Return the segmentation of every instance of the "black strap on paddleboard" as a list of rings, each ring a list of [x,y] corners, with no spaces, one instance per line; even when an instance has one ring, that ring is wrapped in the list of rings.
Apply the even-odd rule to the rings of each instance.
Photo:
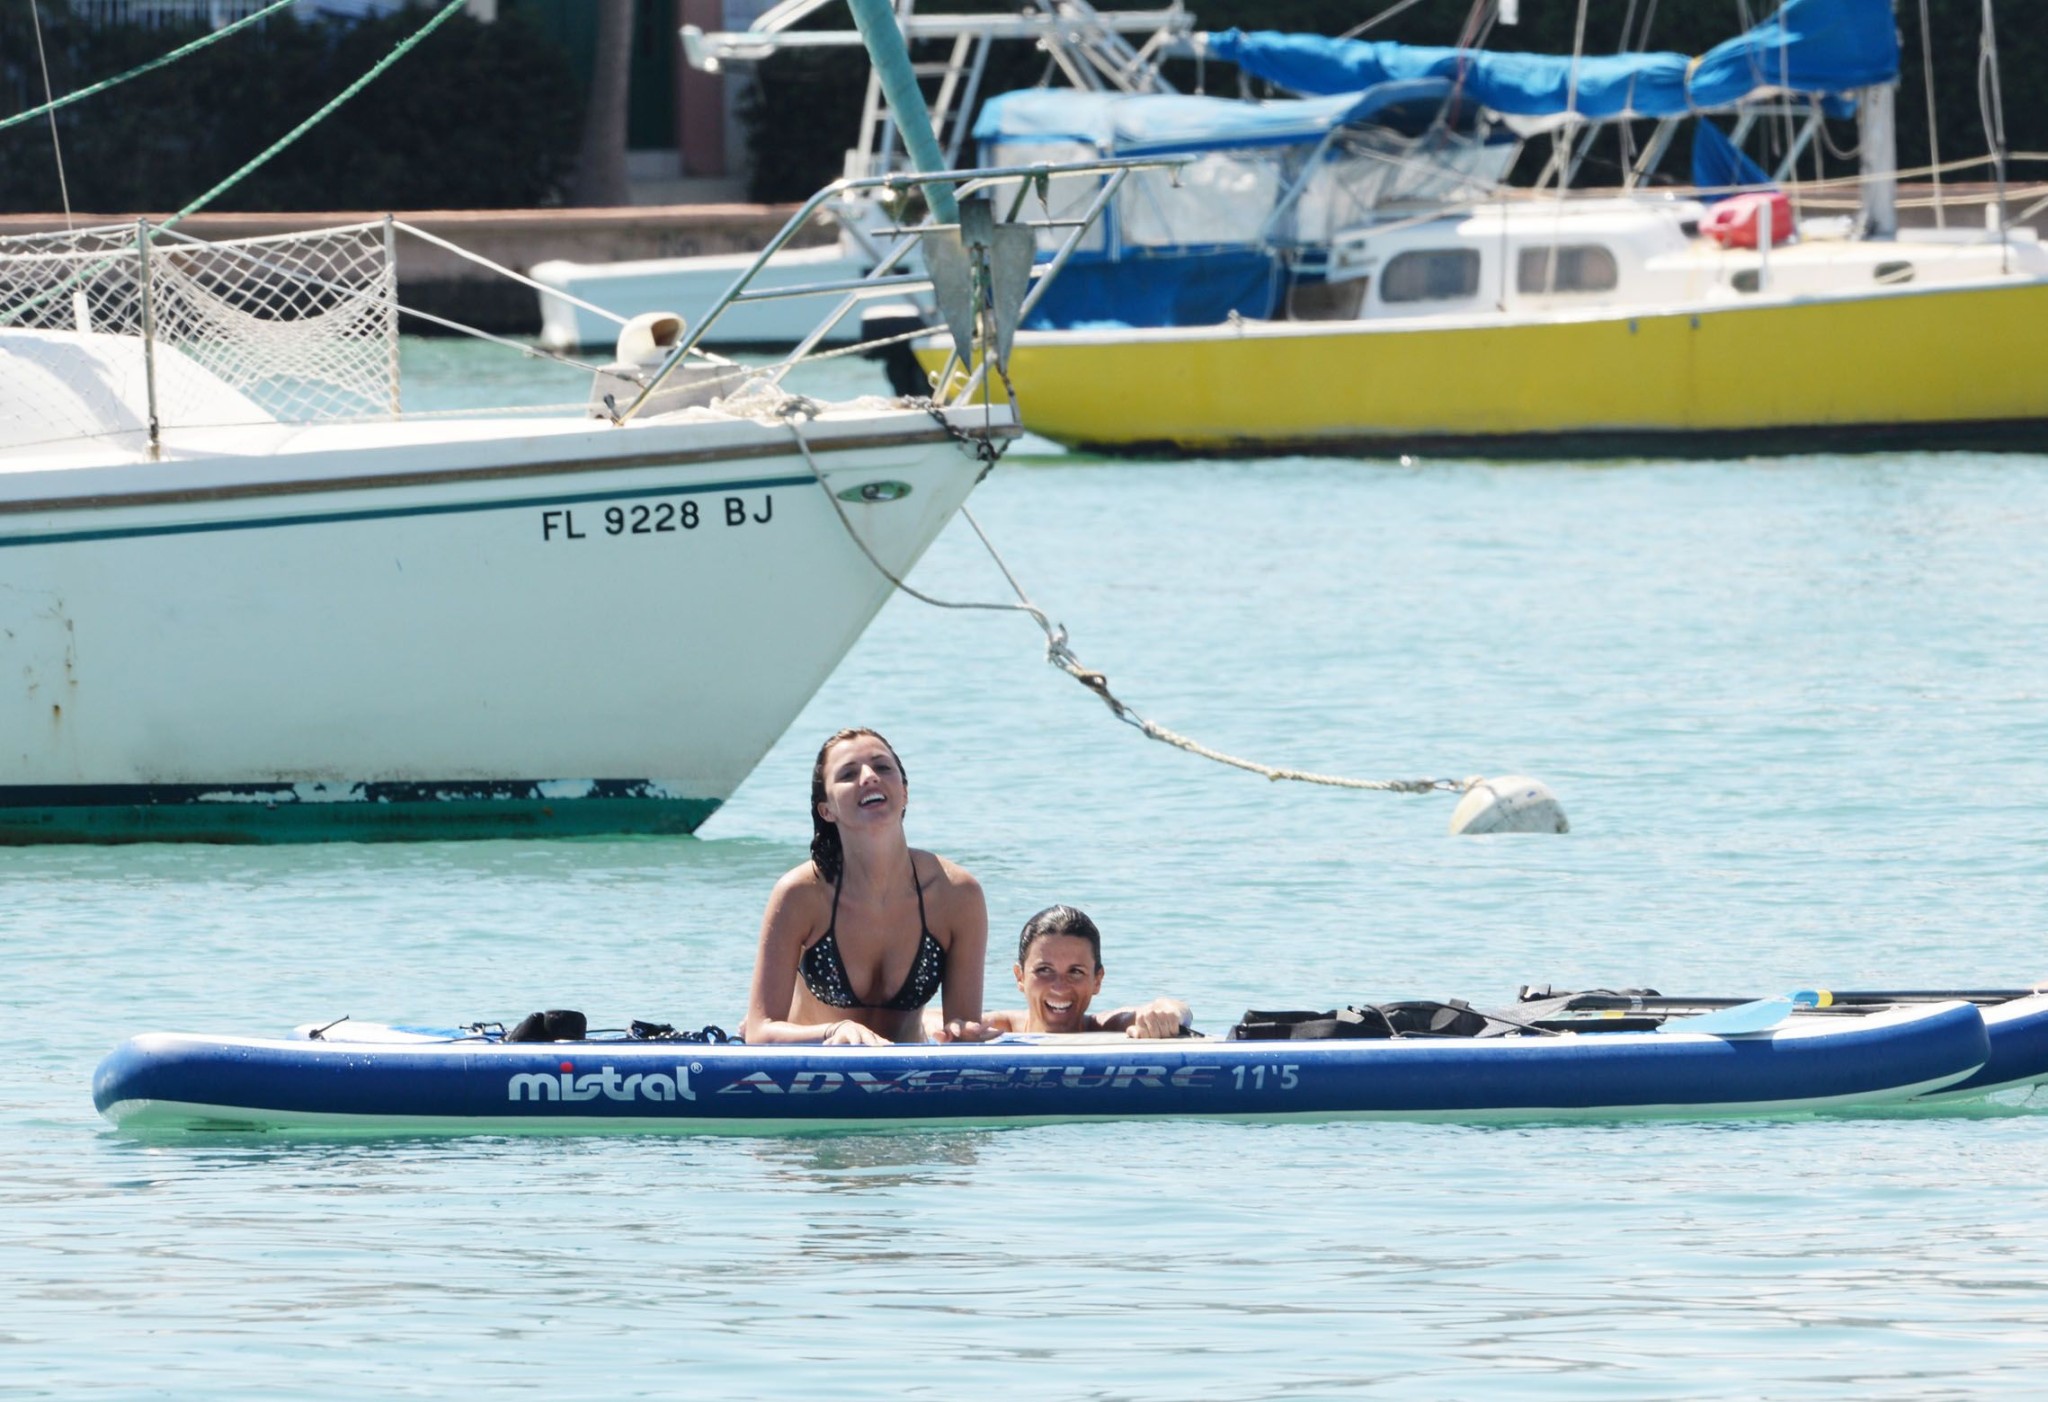
[[[697,1031],[680,1031],[670,1024],[636,1020],[630,1023],[627,1036],[630,1040],[663,1041],[709,1044],[729,1044],[738,1040],[716,1025],[708,1025]]]

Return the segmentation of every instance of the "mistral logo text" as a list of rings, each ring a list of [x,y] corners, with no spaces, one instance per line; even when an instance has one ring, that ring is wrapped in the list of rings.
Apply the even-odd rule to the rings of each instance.
[[[515,1074],[509,1078],[508,1100],[587,1102],[601,1098],[613,1101],[693,1101],[697,1098],[691,1086],[691,1075],[702,1070],[701,1063],[675,1067],[673,1075],[660,1072],[636,1072],[623,1075],[610,1064],[597,1071],[576,1075],[572,1063],[564,1062],[559,1074],[531,1073]]]

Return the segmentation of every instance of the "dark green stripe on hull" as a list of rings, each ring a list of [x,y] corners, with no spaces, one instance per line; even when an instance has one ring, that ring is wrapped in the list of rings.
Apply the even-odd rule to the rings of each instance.
[[[262,844],[564,838],[615,835],[687,835],[696,829],[721,805],[714,799],[592,798],[455,798],[400,801],[116,803],[0,806],[0,845],[172,843]]]

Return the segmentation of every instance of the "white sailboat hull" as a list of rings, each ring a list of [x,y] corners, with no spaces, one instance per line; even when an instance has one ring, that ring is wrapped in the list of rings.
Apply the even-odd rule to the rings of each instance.
[[[848,523],[892,572],[907,571],[965,498],[982,467],[922,410],[878,408],[833,411],[805,426],[823,488],[785,423],[693,412],[618,428],[600,421],[391,423],[197,430],[168,436],[166,460],[29,460],[6,472],[0,538],[0,841],[483,835],[503,831],[689,831],[718,806],[778,738],[883,603],[892,587],[848,535]]]

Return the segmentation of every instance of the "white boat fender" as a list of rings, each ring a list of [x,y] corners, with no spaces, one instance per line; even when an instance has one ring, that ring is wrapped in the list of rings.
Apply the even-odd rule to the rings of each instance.
[[[658,311],[637,315],[623,325],[617,338],[614,361],[595,373],[587,407],[592,417],[613,418],[633,403],[658,369],[683,338],[687,325],[684,317],[672,312]],[[731,387],[725,383],[730,368],[688,361],[673,369],[640,412],[643,417],[695,406],[708,406],[716,395]]]
[[[1514,775],[1475,781],[1468,787],[1452,815],[1449,831],[1454,835],[1482,835],[1506,833],[1568,833],[1569,824],[1560,802],[1547,785],[1528,776]]]
[[[658,364],[680,341],[686,329],[685,317],[671,312],[657,311],[635,316],[623,325],[616,342],[615,360],[620,363],[650,368]]]

